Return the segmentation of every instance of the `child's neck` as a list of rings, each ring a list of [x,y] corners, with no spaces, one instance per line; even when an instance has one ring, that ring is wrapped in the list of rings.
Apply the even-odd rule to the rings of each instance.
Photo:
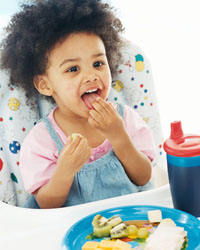
[[[73,133],[78,133],[84,136],[88,141],[89,145],[93,148],[97,147],[103,143],[106,138],[96,129],[91,126],[88,122],[88,119],[84,118],[80,118],[79,120],[70,119],[66,119],[63,117],[59,116],[59,114],[55,112],[54,114],[54,118],[59,127],[60,127],[67,137]]]

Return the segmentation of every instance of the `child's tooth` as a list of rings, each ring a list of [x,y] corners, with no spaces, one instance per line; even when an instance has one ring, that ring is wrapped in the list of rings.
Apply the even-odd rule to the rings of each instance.
[[[91,93],[97,91],[97,89],[93,89],[95,90],[89,90],[85,92],[87,93]]]

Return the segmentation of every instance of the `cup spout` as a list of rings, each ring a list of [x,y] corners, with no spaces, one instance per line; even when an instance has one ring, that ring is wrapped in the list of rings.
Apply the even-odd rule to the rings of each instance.
[[[170,139],[176,139],[180,138],[184,135],[183,133],[181,121],[175,121],[171,123],[171,132]]]

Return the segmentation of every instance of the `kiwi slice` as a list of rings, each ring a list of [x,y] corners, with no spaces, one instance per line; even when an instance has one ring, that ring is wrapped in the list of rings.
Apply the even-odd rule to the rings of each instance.
[[[125,223],[121,223],[116,226],[112,228],[110,232],[111,238],[120,238],[127,237],[128,235],[128,231],[127,227]]]
[[[99,214],[97,214],[93,219],[92,223],[93,227],[100,227],[104,225],[108,220],[108,219]]]
[[[106,237],[110,235],[110,231],[112,227],[108,222],[108,219],[98,214],[98,215],[95,216],[92,222],[93,228],[93,232],[95,236],[100,238],[102,237]]]
[[[111,216],[113,217],[109,218],[107,222],[113,227],[114,227],[121,223],[122,221],[122,219],[118,216]]]

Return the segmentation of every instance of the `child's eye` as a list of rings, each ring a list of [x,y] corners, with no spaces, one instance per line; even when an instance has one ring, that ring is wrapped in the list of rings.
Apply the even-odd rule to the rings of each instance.
[[[99,67],[103,65],[103,62],[97,61],[99,62],[96,62],[92,65],[95,67]]]
[[[70,68],[66,71],[69,72],[74,72],[78,71],[78,67],[76,66],[74,66]]]

